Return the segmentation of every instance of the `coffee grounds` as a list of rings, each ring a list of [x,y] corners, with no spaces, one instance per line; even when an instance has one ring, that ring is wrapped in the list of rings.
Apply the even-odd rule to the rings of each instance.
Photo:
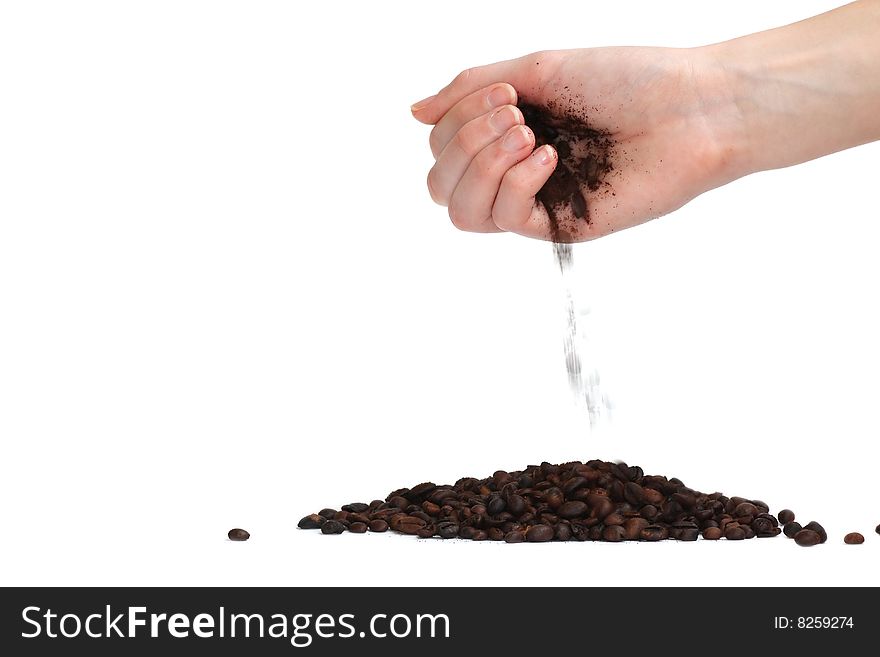
[[[546,210],[550,221],[551,239],[558,243],[571,242],[578,234],[577,221],[591,222],[586,193],[598,191],[605,184],[606,175],[613,170],[611,157],[614,141],[609,133],[591,128],[586,122],[570,116],[556,117],[547,109],[521,102],[519,106],[527,125],[535,134],[536,148],[550,143],[559,155],[556,169],[535,197]]]
[[[562,541],[640,541],[718,539],[736,540],[778,536],[783,530],[765,502],[738,497],[728,497],[719,492],[706,494],[687,487],[680,479],[644,474],[642,468],[620,462],[590,461],[585,463],[577,461],[555,465],[546,462],[513,472],[500,470],[485,479],[466,477],[449,486],[427,482],[393,491],[383,500],[346,505],[339,511],[329,508],[303,518],[298,525],[301,529],[321,529],[326,535],[368,529],[373,532],[391,531],[426,538],[434,537],[502,541],[510,543]],[[797,532],[801,546],[823,543],[824,531],[816,522]]]
[[[565,295],[566,331],[564,335],[564,359],[570,387],[578,401],[583,400],[587,408],[591,427],[596,425],[609,406],[600,386],[600,377],[597,370],[585,367],[579,344],[580,337],[570,276],[573,263],[572,242],[580,232],[579,223],[591,223],[586,193],[595,192],[607,184],[604,177],[613,170],[611,158],[614,143],[609,133],[593,129],[586,122],[571,115],[561,117],[555,116],[547,109],[521,102],[519,106],[526,123],[534,133],[537,147],[550,143],[558,153],[558,165],[536,196],[536,201],[544,207],[548,215],[555,260],[563,276]]]

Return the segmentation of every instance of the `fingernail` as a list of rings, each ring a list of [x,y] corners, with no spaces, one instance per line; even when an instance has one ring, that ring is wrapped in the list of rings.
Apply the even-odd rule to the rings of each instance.
[[[516,152],[524,148],[530,144],[531,136],[530,130],[526,126],[519,125],[511,129],[505,136],[502,141],[502,148],[509,152]]]
[[[487,100],[490,107],[499,107],[499,106],[512,103],[513,99],[511,96],[509,87],[503,86],[499,86],[492,90],[487,97]]]
[[[415,112],[425,108],[429,104],[436,98],[436,94],[435,94],[417,102],[411,105],[411,111]]]
[[[491,127],[498,135],[502,134],[508,129],[520,122],[521,114],[519,110],[512,106],[506,106],[496,111],[490,116],[489,121]]]
[[[539,165],[546,165],[552,163],[556,158],[556,152],[551,145],[545,145],[533,152],[533,156],[537,161]]]

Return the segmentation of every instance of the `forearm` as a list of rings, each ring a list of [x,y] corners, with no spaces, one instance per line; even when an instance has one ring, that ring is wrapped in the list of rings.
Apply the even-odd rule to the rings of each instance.
[[[723,70],[738,126],[726,135],[732,139],[730,162],[731,178],[757,171],[788,166],[861,144],[880,139],[880,0],[861,0],[828,13],[791,25],[707,47],[704,52]]]

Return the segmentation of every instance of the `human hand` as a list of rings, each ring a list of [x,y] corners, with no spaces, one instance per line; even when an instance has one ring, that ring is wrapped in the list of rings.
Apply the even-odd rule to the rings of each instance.
[[[721,67],[707,51],[653,48],[603,48],[534,53],[522,58],[467,70],[435,96],[412,107],[418,121],[433,125],[429,143],[436,160],[427,178],[432,199],[448,208],[454,226],[470,232],[512,232],[535,238],[563,241],[585,241],[633,226],[675,210],[699,194],[739,176],[736,147],[741,121]],[[534,198],[560,162],[552,145],[535,148],[535,134],[526,126],[517,102],[548,108],[555,117],[584,117],[590,128],[608,133],[612,146],[609,154],[611,167],[602,187],[579,185],[587,208],[558,205],[552,213],[561,230],[554,230],[546,207]]]

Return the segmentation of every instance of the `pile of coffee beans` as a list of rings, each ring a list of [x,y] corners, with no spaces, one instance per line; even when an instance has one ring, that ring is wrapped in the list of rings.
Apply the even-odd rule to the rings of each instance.
[[[377,532],[393,531],[425,538],[430,537],[504,541],[510,543],[560,541],[657,541],[668,539],[693,542],[701,536],[707,540],[736,540],[778,536],[783,530],[765,502],[739,497],[729,497],[719,492],[706,494],[690,488],[677,478],[644,474],[641,467],[592,459],[585,463],[577,461],[556,465],[545,462],[512,472],[500,470],[485,479],[463,478],[452,485],[421,484],[393,491],[383,500],[345,505],[339,510],[328,508],[303,518],[298,525],[301,529],[319,529],[325,534]],[[802,536],[798,543],[805,546],[815,535],[817,544],[828,537],[818,523],[811,523],[790,536]],[[785,519],[794,524],[794,513],[783,511]]]

